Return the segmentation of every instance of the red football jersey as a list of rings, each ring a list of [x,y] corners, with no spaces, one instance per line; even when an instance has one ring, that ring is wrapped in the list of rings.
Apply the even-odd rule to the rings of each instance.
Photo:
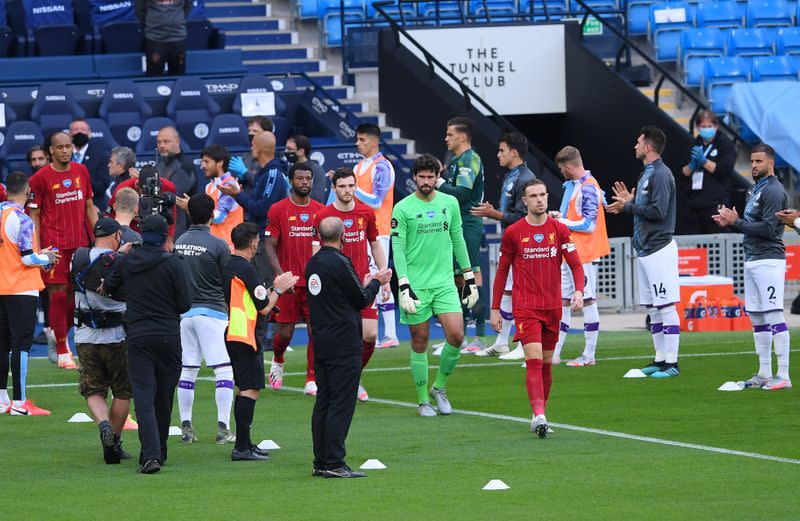
[[[53,246],[60,249],[69,250],[89,245],[89,238],[86,224],[86,202],[92,200],[93,195],[90,176],[85,166],[79,163],[71,162],[67,171],[60,172],[47,165],[34,174],[30,179],[31,198],[29,204],[30,209],[40,209],[41,247]]]
[[[352,210],[344,212],[339,210],[332,203],[318,212],[315,221],[315,227],[318,233],[320,221],[327,217],[339,217],[343,222],[345,227],[343,252],[352,262],[357,275],[361,280],[369,271],[369,253],[370,243],[377,240],[378,232],[375,211],[363,203],[357,202]]]
[[[115,218],[115,212],[113,208],[116,201],[116,193],[122,188],[131,188],[136,190],[136,179],[130,178],[119,184],[116,188],[109,201],[107,211],[109,217]],[[162,177],[161,182],[162,191],[167,192],[176,193],[175,185],[167,179]],[[174,236],[175,225],[177,218],[177,206],[173,206],[173,221],[168,230],[168,236]],[[139,233],[139,220],[137,216],[130,224],[130,228]]]
[[[494,283],[492,309],[499,309],[509,270],[513,265],[512,303],[515,317],[525,316],[525,310],[547,310],[560,308],[562,303],[561,286],[561,270],[562,258],[571,266],[576,289],[582,292],[584,287],[584,274],[577,251],[571,240],[568,228],[560,222],[548,217],[542,225],[535,226],[523,218],[507,228],[502,237],[499,264]]]
[[[316,214],[324,208],[322,204],[310,198],[308,204],[303,206],[298,205],[292,201],[290,196],[272,205],[268,212],[268,224],[266,230],[266,236],[275,238],[277,242],[276,250],[279,263],[284,272],[290,271],[295,275],[299,276],[297,286],[302,287],[306,285],[304,275],[306,265],[312,254],[312,243],[316,237],[315,224]]]

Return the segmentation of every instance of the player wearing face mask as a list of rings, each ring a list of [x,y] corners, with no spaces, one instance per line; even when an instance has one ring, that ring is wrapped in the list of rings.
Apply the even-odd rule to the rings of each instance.
[[[313,175],[313,187],[310,196],[313,199],[324,204],[326,203],[330,189],[329,182],[322,167],[317,161],[310,159],[311,151],[311,144],[309,139],[303,135],[296,135],[287,139],[284,150],[284,155],[286,160],[290,166],[296,164],[304,164],[309,167]]]
[[[695,143],[690,153],[690,162],[681,169],[682,176],[677,178],[681,212],[678,219],[679,232],[688,234],[705,233],[719,233],[720,229],[711,219],[719,205],[730,206],[733,177],[733,169],[736,159],[736,151],[730,139],[719,131],[719,123],[715,114],[709,111],[700,111],[695,121],[698,132]]]

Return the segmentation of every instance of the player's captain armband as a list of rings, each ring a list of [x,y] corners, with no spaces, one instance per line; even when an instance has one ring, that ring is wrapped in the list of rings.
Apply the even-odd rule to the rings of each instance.
[[[565,243],[562,245],[562,249],[566,250],[568,252],[572,252],[576,250],[575,244],[571,242],[567,243]]]
[[[396,218],[392,218],[391,221],[390,225],[392,229],[393,229],[397,228],[398,224],[398,222]]]

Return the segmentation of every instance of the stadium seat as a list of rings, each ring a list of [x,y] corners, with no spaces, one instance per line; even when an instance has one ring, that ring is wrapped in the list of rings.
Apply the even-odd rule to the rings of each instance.
[[[648,33],[650,6],[656,3],[654,0],[628,0],[626,7],[627,11],[628,27],[629,34],[634,36],[639,35],[645,35]]]
[[[767,57],[755,57],[752,61],[752,81],[756,82],[767,81],[798,81],[798,67],[794,60],[789,56],[771,56]]]
[[[317,0],[297,0],[297,9],[298,17],[302,20],[314,19],[319,17],[319,12]]]
[[[85,115],[84,111],[75,100],[65,83],[57,82],[43,83],[39,88],[37,96],[31,110],[31,119],[37,122],[45,136],[53,132],[66,129],[75,118],[83,118]]]
[[[748,4],[746,17],[747,27],[792,27],[794,14],[788,3],[783,0],[750,0]]]
[[[684,76],[684,83],[692,88],[701,86],[705,58],[712,57],[725,57],[725,38],[723,32],[716,28],[703,28],[701,29],[684,29],[681,34],[679,53],[679,64]]]
[[[152,115],[152,109],[142,96],[136,84],[129,80],[114,80],[107,84],[104,96],[98,110],[98,115],[108,123],[113,137],[119,144],[133,148],[140,139],[141,131],[141,122],[148,118]]]
[[[242,150],[249,149],[250,144],[246,122],[242,117],[236,114],[220,114],[215,117],[212,123],[205,145],[206,146],[213,144],[223,145],[230,150]]]
[[[490,19],[492,20],[506,16],[515,15],[517,11],[517,6],[515,0],[470,0],[469,5],[469,11],[471,15],[478,16],[486,16],[487,11]]]
[[[398,4],[396,1],[394,5],[381,6],[383,10],[394,18],[400,20],[400,12],[402,9],[403,17],[407,19],[413,19],[418,15],[413,4],[405,3],[405,2]],[[366,3],[367,5],[367,19],[380,18],[373,6],[373,2],[368,0]]]
[[[774,34],[765,29],[761,28],[747,28],[743,29],[737,29],[730,31],[727,44],[727,55],[743,57],[749,68],[752,57],[757,56],[769,56],[774,55]]]
[[[225,47],[224,34],[219,29],[215,28],[211,22],[207,20],[191,20],[187,22],[187,31],[186,50],[222,49]]]
[[[273,132],[276,137],[276,143],[280,146],[284,145],[290,134],[290,127],[289,118],[277,116],[272,118],[274,126]]]
[[[162,117],[154,117],[146,120],[142,125],[140,135],[135,147],[136,154],[153,154],[156,150],[157,133],[166,126],[175,126],[175,124],[171,119]]]
[[[778,55],[791,55],[800,56],[800,27],[796,27],[792,28],[783,28],[778,30],[777,35],[777,45],[776,50]]]
[[[655,56],[657,61],[676,61],[678,54],[678,48],[682,29],[691,27],[691,22],[688,16],[688,4],[681,2],[665,3],[650,6],[649,35],[655,49]]]
[[[9,28],[13,39],[13,42],[7,56],[24,56],[27,50],[25,18],[25,13],[21,1],[15,1],[13,2],[0,2],[0,25],[4,25]]]
[[[144,34],[142,25],[137,21],[119,21],[107,23],[99,28],[96,38],[98,52],[108,54],[135,53],[141,53],[144,49]]]
[[[418,15],[428,18],[435,17],[437,12],[437,4],[438,6],[439,18],[448,18],[452,20],[464,20],[465,15],[467,14],[462,3],[457,1],[451,1],[443,0],[439,2],[422,2],[417,5]]]
[[[718,114],[724,114],[726,110],[726,105],[731,86],[735,83],[745,83],[749,81],[749,63],[742,58],[738,57],[726,57],[724,58],[707,58],[703,74],[703,91],[708,99],[712,111]]]
[[[81,34],[79,28],[75,25],[50,25],[38,27],[30,33],[29,46],[33,42],[33,54],[39,56],[71,56],[79,53],[79,45],[81,42]]]
[[[342,11],[342,4],[337,0],[318,0],[319,11],[320,15],[321,39],[323,45],[327,47],[334,47],[341,46],[342,42],[342,29],[341,25]],[[364,6],[361,0],[342,0],[345,20],[365,20],[365,11]]]
[[[587,5],[594,10],[599,12],[619,9],[616,0],[583,0]],[[571,0],[570,5],[570,11],[576,13],[580,13],[584,12],[583,7],[574,0]]]
[[[94,46],[89,42],[83,44],[82,40],[91,39],[91,35],[84,35],[76,24],[71,0],[24,0],[25,24],[27,31],[28,56],[57,56],[78,54],[80,50],[88,50],[90,53]]]
[[[175,82],[170,99],[166,107],[166,115],[175,122],[182,138],[186,140],[192,150],[197,150],[202,148],[208,135],[208,124],[220,111],[218,104],[211,98],[204,83],[198,77],[182,77]]]
[[[17,116],[16,112],[9,103],[4,103],[5,123],[4,125],[0,126],[0,128],[6,128],[17,120]]]
[[[262,75],[246,75],[240,80],[237,95],[233,103],[232,111],[237,114],[241,114],[242,107],[240,93],[274,92],[272,82]],[[275,114],[278,116],[284,116],[286,113],[286,107],[285,103],[277,94],[275,97]]]
[[[31,174],[29,165],[27,164],[26,157],[27,151],[33,146],[37,144],[42,144],[44,140],[42,133],[38,125],[31,121],[16,121],[8,126],[5,132],[2,146],[0,149],[0,157],[4,158],[4,163],[3,168],[5,172],[20,170],[24,171],[29,175]]]
[[[0,26],[0,57],[7,57],[12,55],[16,39],[14,33],[10,27],[4,26]]]
[[[81,36],[81,54],[93,54],[96,50],[96,42],[94,36],[94,25],[92,19],[91,7],[88,0],[72,0],[72,6],[74,14],[74,21],[80,32]]]
[[[206,11],[205,0],[192,0],[193,7],[189,14],[187,20],[204,20],[208,19]]]
[[[86,118],[86,121],[89,125],[91,129],[91,138],[101,142],[106,148],[110,149],[119,145],[117,141],[114,138],[105,120],[98,118]]]
[[[743,19],[735,1],[712,1],[708,2],[701,2],[698,6],[696,16],[696,26],[699,28],[739,28],[744,26]]]

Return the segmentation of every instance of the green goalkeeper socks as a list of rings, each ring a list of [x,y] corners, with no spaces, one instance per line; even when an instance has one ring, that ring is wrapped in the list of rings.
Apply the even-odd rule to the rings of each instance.
[[[460,349],[452,346],[448,343],[446,343],[441,354],[439,368],[434,383],[434,387],[441,389],[445,388],[448,377],[451,375],[460,357]]]
[[[428,360],[427,353],[417,353],[412,351],[410,355],[410,362],[412,375],[417,391],[419,404],[430,402],[430,399],[428,389]]]

